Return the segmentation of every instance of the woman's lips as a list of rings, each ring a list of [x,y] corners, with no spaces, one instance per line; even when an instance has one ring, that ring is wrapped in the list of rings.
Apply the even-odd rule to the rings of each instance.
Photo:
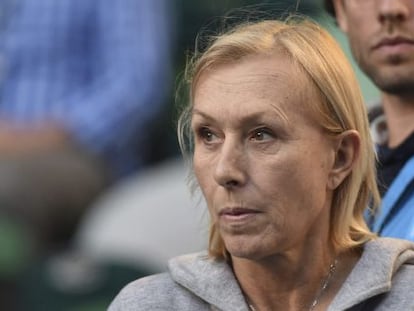
[[[244,221],[255,216],[260,213],[260,211],[252,209],[239,207],[233,207],[231,208],[226,208],[222,209],[219,213],[220,218],[226,221],[240,221]]]

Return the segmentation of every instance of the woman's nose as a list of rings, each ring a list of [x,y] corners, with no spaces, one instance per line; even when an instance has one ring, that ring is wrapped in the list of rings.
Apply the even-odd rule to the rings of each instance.
[[[246,180],[247,157],[244,149],[242,145],[238,145],[234,143],[228,143],[224,142],[220,150],[218,155],[214,173],[214,177],[217,183],[223,187],[230,189],[240,187],[245,184]]]

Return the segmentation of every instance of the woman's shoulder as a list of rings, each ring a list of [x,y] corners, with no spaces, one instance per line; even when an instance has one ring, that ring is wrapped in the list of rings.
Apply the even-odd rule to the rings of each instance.
[[[364,310],[414,310],[414,288],[412,285],[414,281],[414,243],[406,240],[391,238],[379,238],[366,245],[366,258],[361,262],[365,267],[358,271],[361,278],[359,282],[364,286],[356,287],[358,291],[367,295],[366,305]]]
[[[411,260],[406,261],[401,264],[395,272],[392,278],[392,281],[390,285],[390,292],[387,297],[388,303],[398,305],[403,305],[407,307],[407,308],[403,310],[414,310],[414,288],[413,284],[414,280],[414,259],[411,258]]]
[[[414,310],[414,287],[411,285],[414,280],[414,243],[398,239],[388,238],[378,238],[369,242],[364,246],[362,255],[347,278],[334,301],[330,310],[354,310],[352,307],[356,310]]]
[[[402,281],[408,278],[414,281],[414,243],[411,241],[395,238],[383,237],[370,242],[365,246],[364,255],[361,260],[366,270],[372,273],[376,271],[375,275],[377,278],[383,275],[384,279],[391,283],[394,287],[400,279]]]
[[[126,285],[119,293],[112,302],[108,309],[109,311],[126,310],[156,310],[160,305],[161,299],[167,299],[166,294],[174,292],[177,286],[173,281],[168,273],[157,274],[138,279]]]
[[[121,290],[120,295],[127,296],[133,296],[145,294],[148,292],[152,292],[160,290],[163,290],[171,288],[175,286],[175,284],[168,273],[163,273],[157,274],[147,276],[136,280],[128,284]]]
[[[178,267],[183,267],[186,271],[192,263],[198,262],[203,257],[203,253],[197,253],[177,257],[170,260],[169,268],[169,272],[152,275],[138,279],[126,285],[115,298],[109,307],[108,311],[149,310],[204,310],[207,306],[194,292],[182,285],[172,276],[172,270],[177,273]],[[184,275],[186,278],[191,276],[190,271]]]
[[[377,288],[378,294],[365,302],[363,310],[373,310],[382,311],[395,310],[397,311],[414,310],[414,288],[412,285],[414,281],[414,264],[409,262],[401,265],[392,277],[392,280],[382,288]]]

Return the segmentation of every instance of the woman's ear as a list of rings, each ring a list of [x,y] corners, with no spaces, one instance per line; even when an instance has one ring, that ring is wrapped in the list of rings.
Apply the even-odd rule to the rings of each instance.
[[[335,160],[332,168],[330,173],[330,177],[328,183],[328,187],[332,190],[337,188],[342,182],[350,173],[354,169],[356,161],[359,157],[361,145],[359,133],[355,130],[348,130],[335,137]]]
[[[348,29],[348,20],[345,9],[345,5],[344,0],[333,0],[333,3],[336,17],[337,23],[340,29],[345,33],[347,33]],[[359,0],[362,1],[368,1],[366,0]]]

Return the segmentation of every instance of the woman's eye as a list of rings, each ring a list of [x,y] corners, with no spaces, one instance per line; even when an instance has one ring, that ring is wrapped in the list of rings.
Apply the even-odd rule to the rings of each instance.
[[[216,137],[216,136],[210,129],[206,128],[201,128],[199,131],[199,136],[206,142],[213,142]]]
[[[258,129],[254,131],[251,137],[251,139],[258,141],[264,141],[273,138],[273,136],[269,130],[265,129]]]

